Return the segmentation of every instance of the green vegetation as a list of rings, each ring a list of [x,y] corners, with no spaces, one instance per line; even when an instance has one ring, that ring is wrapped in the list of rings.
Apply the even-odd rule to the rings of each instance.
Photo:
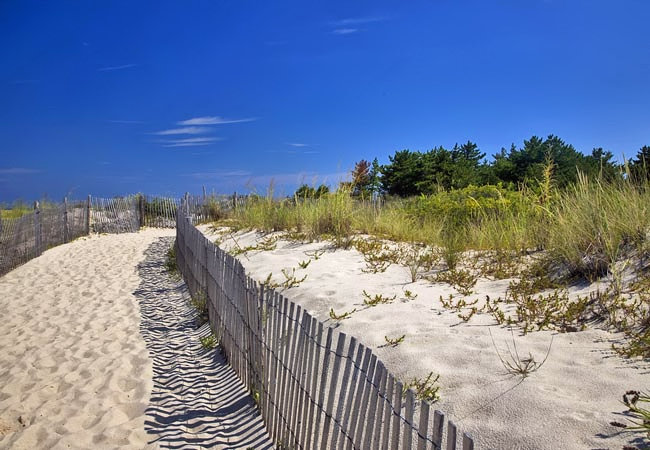
[[[586,156],[553,135],[545,139],[533,137],[520,148],[513,147],[494,156],[493,162],[485,162],[484,155],[471,141],[450,150],[439,147],[425,153],[406,150],[396,152],[387,165],[360,160],[351,172],[352,181],[342,183],[335,189],[301,187],[291,198],[275,198],[271,188],[265,197],[257,196],[222,219],[221,224],[241,229],[250,228],[265,232],[284,231],[283,237],[302,241],[329,240],[339,249],[356,248],[366,261],[365,273],[381,273],[394,264],[405,268],[410,282],[423,278],[451,283],[461,295],[471,295],[478,277],[518,278],[524,281],[513,283],[504,299],[487,300],[481,304],[454,299],[442,301],[464,321],[479,313],[490,313],[499,325],[516,324],[525,332],[550,329],[562,332],[580,331],[589,320],[626,333],[626,344],[614,349],[625,357],[650,355],[650,285],[639,288],[648,277],[647,262],[650,250],[650,178],[645,162],[650,158],[650,147],[643,147],[635,158],[621,166],[613,163],[611,153],[597,148]],[[577,280],[606,280],[606,290],[583,298],[571,299],[563,288]],[[371,307],[389,299],[366,297],[363,302]],[[289,271],[285,275],[287,286],[300,281]],[[323,251],[306,254],[316,261]]]
[[[403,395],[405,395],[409,388],[414,391],[416,399],[429,402],[430,403],[435,403],[440,397],[438,392],[441,386],[437,385],[440,375],[434,377],[434,373],[430,372],[426,378],[414,378],[410,381],[403,384]]]
[[[214,334],[210,334],[210,335],[202,337],[200,337],[200,342],[202,347],[207,350],[214,349],[218,344],[217,338]]]
[[[176,252],[176,246],[175,241],[170,247],[167,252],[166,258],[164,264],[165,269],[169,272],[170,275],[176,278],[180,278],[180,273],[177,265]]]
[[[404,342],[406,335],[404,334],[402,335],[394,338],[390,338],[387,336],[385,336],[385,342],[386,342],[385,346],[396,347],[401,343]]]
[[[623,403],[629,408],[627,413],[630,424],[624,424],[618,421],[610,422],[613,426],[624,429],[627,431],[641,433],[645,435],[645,440],[641,444],[650,444],[650,409],[644,405],[650,404],[650,395],[634,390],[628,390],[623,396]],[[641,447],[631,447],[634,448],[646,448],[645,445]]]
[[[543,360],[539,362],[536,361],[533,355],[529,352],[527,357],[520,357],[512,329],[511,328],[512,342],[512,349],[506,340],[507,355],[502,355],[498,349],[490,332],[490,336],[497,355],[501,363],[509,374],[523,378],[527,377],[532,373],[540,369],[546,361],[551,351],[553,340],[552,336],[545,356]]]

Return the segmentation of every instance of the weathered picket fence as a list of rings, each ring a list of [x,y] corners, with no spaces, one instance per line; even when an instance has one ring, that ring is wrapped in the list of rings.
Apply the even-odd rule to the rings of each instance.
[[[430,404],[425,401],[417,402],[413,391],[408,389],[403,393],[404,385],[390,373],[372,351],[355,339],[326,326],[298,305],[288,300],[277,292],[266,288],[247,276],[241,263],[215,245],[194,226],[192,213],[182,206],[177,218],[176,254],[178,266],[193,296],[202,297],[207,301],[210,324],[228,361],[257,402],[268,431],[278,447],[309,449],[343,448],[348,449],[457,449],[470,450],[475,447],[469,434],[458,435],[456,426],[439,411],[432,412]]]
[[[89,205],[88,201],[68,201],[66,198],[62,204],[54,204],[48,203],[41,205],[35,202],[33,211],[18,218],[10,219],[0,217],[0,276],[16,267],[38,256],[45,250],[70,241],[84,235],[88,234]]]

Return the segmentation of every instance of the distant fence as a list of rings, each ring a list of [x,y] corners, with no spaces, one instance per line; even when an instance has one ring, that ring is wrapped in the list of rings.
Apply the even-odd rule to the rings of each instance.
[[[62,204],[47,203],[42,205],[36,203],[33,211],[14,219],[0,218],[0,277],[14,268],[38,256],[45,250],[88,234],[92,231],[98,233],[115,233],[136,232],[143,226],[160,228],[175,227],[177,209],[181,202],[181,198],[148,196],[139,194],[125,197],[103,198],[89,196],[86,200],[69,202],[66,198]],[[197,223],[212,220],[220,210],[228,209],[245,204],[246,197],[235,194],[230,196],[185,196],[183,200]]]
[[[41,206],[37,201],[33,211],[18,218],[0,218],[0,276],[16,267],[40,255],[43,251],[55,246],[65,243],[84,235],[88,234],[88,218],[89,206],[87,201],[78,201],[70,202],[66,200],[61,204],[45,204]]]
[[[176,246],[177,264],[193,296],[206,296],[210,323],[230,364],[256,400],[268,430],[278,447],[310,449],[318,448],[393,449],[458,449],[469,450],[475,447],[469,434],[458,435],[456,426],[439,411],[431,412],[430,404],[423,400],[417,405],[414,392],[409,388],[403,396],[403,384],[393,376],[370,350],[354,338],[338,333],[313,317],[305,310],[273,290],[265,288],[246,275],[241,263],[219,248],[194,227],[190,204],[190,211],[182,209],[177,218]]]

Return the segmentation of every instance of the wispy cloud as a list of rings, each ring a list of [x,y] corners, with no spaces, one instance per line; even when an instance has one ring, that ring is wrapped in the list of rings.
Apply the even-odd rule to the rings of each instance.
[[[164,147],[181,147],[202,146],[209,145],[215,142],[223,140],[222,138],[214,137],[197,137],[195,138],[191,138],[171,140],[165,140],[161,141]]]
[[[257,120],[256,118],[229,119],[216,116],[205,116],[203,117],[198,117],[177,122],[178,125],[182,125],[186,126],[191,125],[212,125],[231,124],[236,123],[251,122]]]
[[[309,144],[293,142],[287,142],[286,144],[290,146],[297,147],[309,147]]]
[[[386,17],[376,16],[368,16],[364,17],[348,18],[330,22],[332,26],[341,27],[349,27],[349,26],[365,24],[384,21],[388,19]]]
[[[204,127],[200,127],[192,126],[190,127],[174,128],[152,133],[152,134],[161,135],[194,135],[203,134],[209,132],[211,128]]]
[[[38,173],[42,172],[41,170],[28,168],[19,168],[16,167],[12,168],[0,168],[0,174],[7,175],[25,175]]]
[[[107,122],[121,124],[142,124],[146,122],[134,120],[106,120]]]
[[[123,64],[125,65],[114,66],[110,66],[104,67],[97,69],[97,71],[114,71],[126,69],[131,68],[136,66],[136,64]]]
[[[351,34],[359,32],[359,29],[355,28],[338,28],[340,29],[336,29],[332,30],[332,33],[335,34],[340,35],[344,35]]]

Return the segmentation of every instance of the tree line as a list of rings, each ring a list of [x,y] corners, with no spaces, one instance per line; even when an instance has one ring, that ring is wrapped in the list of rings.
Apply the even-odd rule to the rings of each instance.
[[[628,178],[644,182],[650,179],[650,170],[645,167],[650,163],[650,146],[643,146],[634,158],[622,164],[616,162],[612,153],[601,148],[594,148],[590,154],[583,154],[556,136],[550,135],[545,139],[534,136],[524,142],[520,149],[513,144],[509,149],[503,148],[488,161],[485,153],[480,151],[476,143],[469,141],[449,149],[439,146],[425,152],[406,150],[396,151],[389,159],[389,163],[381,165],[376,158],[371,162],[364,160],[357,162],[351,172],[351,181],[342,184],[350,189],[355,196],[367,197],[378,194],[383,194],[406,197],[464,188],[468,186],[499,185],[513,189],[523,186],[535,186],[551,173],[554,185],[561,189],[576,183],[579,172],[587,177],[610,181]],[[314,188],[303,184],[295,194],[300,197],[319,197],[330,190],[324,185]]]

